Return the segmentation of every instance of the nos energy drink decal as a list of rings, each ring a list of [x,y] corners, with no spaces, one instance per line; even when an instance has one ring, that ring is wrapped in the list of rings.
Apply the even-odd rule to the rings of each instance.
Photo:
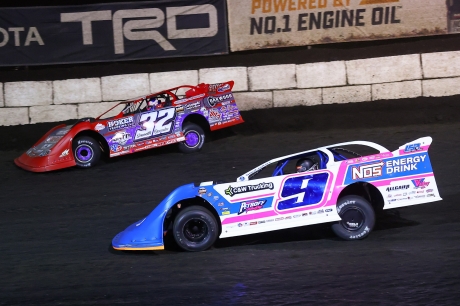
[[[431,164],[427,153],[425,151],[424,153],[411,155],[376,161],[353,165],[350,165],[347,170],[344,184],[350,184],[359,181],[371,181],[387,179],[395,177],[420,174],[432,172]]]

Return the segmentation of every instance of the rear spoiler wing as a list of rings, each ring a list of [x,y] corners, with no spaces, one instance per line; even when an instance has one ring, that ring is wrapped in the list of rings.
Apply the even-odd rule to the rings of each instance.
[[[212,84],[201,83],[191,89],[190,89],[185,93],[187,98],[201,94],[206,94],[213,95],[226,93],[231,91],[234,85],[234,81],[228,81],[228,82]]]

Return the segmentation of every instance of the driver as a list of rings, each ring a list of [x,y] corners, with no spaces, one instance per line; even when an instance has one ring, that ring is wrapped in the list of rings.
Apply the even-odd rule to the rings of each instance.
[[[159,103],[158,99],[154,98],[153,97],[150,101],[150,98],[147,102],[147,109],[148,111],[156,109],[161,107],[161,103]]]
[[[313,161],[312,159],[308,158],[302,158],[298,160],[296,164],[296,172],[298,173],[308,171],[318,170],[318,164]]]

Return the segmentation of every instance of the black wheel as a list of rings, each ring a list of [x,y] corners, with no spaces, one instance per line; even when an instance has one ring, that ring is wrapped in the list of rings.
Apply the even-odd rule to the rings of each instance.
[[[192,123],[185,123],[182,130],[185,138],[185,141],[179,143],[178,145],[180,150],[185,153],[189,153],[199,151],[202,147],[205,141],[205,134],[203,130],[199,125]]]
[[[75,162],[78,167],[86,168],[94,166],[99,160],[101,155],[101,149],[98,142],[94,139],[90,137],[86,136],[82,136],[76,138],[73,142],[73,151]]]
[[[372,230],[375,224],[375,213],[370,203],[365,199],[359,196],[346,196],[338,200],[337,207],[337,211],[342,220],[332,225],[332,228],[335,234],[339,237],[346,240],[358,240],[367,237]]]
[[[187,251],[202,251],[206,250],[212,246],[218,237],[218,228],[216,220],[212,214],[205,208],[198,206],[192,206],[181,210],[174,221],[173,228],[174,238],[179,247]]]

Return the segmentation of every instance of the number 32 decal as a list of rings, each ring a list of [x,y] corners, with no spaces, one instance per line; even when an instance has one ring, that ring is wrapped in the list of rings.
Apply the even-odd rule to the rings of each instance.
[[[169,108],[142,114],[140,117],[138,125],[139,129],[136,131],[135,140],[143,139],[170,133],[173,125],[173,120],[175,116],[175,108]]]

